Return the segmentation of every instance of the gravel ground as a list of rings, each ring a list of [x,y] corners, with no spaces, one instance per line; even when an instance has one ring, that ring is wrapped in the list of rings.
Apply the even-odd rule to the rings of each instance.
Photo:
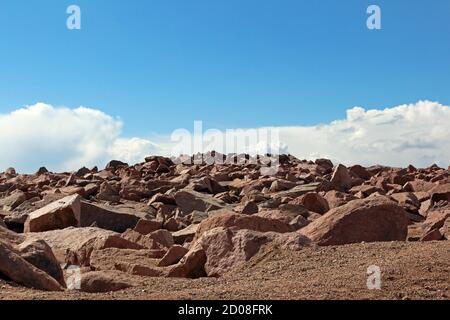
[[[68,292],[50,293],[28,289],[0,280],[0,299],[13,299],[42,300],[46,299],[95,300],[119,300],[136,299],[140,300],[187,299],[201,300],[206,299],[260,299],[264,300],[289,299],[299,300],[312,299],[450,299],[450,241],[424,243],[416,242],[399,242],[363,244],[329,247],[307,248],[299,252],[283,251],[270,247],[265,247],[247,263],[219,279],[213,278],[205,278],[193,280],[158,278],[132,278],[138,286],[122,291],[105,294],[87,294],[72,291]],[[380,266],[382,274],[381,290],[367,290],[367,268],[372,265]]]

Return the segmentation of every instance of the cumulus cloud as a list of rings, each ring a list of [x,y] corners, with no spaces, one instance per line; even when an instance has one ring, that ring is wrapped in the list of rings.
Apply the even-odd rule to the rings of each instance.
[[[329,158],[334,161],[350,165],[358,163],[363,165],[382,164],[396,166],[405,166],[409,164],[424,167],[435,163],[447,167],[450,163],[450,107],[435,102],[420,101],[414,104],[404,105],[378,110],[366,110],[360,106],[348,110],[346,118],[329,123],[313,126],[301,126],[234,130],[248,135],[251,130],[261,132],[269,131],[277,133],[278,137],[275,141],[259,139],[254,146],[255,151],[279,149],[303,159]],[[141,137],[126,138],[122,136],[123,121],[98,110],[82,107],[74,109],[57,108],[42,102],[7,114],[0,114],[0,170],[12,165],[22,172],[33,172],[42,165],[53,171],[74,170],[82,166],[104,165],[108,160],[115,159],[125,161],[131,164],[142,161],[145,156],[152,154],[170,154],[181,142],[171,141],[171,136],[160,136],[157,144]],[[215,144],[210,142],[214,134],[220,137],[220,132],[204,134],[207,148],[222,151]]]
[[[142,161],[143,151],[157,151],[151,143],[142,139],[125,139],[120,136],[122,131],[123,124],[120,120],[95,109],[80,107],[75,109],[63,108],[56,108],[47,104],[39,103],[34,105],[19,109],[9,114],[0,115],[0,169],[12,166],[23,172],[33,172],[41,166],[45,166],[49,169],[54,171],[73,170],[83,166],[103,165],[112,157],[117,157],[129,161]]]
[[[164,152],[162,148],[156,144],[148,140],[134,137],[136,138],[125,139],[121,138],[115,140],[111,147],[108,148],[107,153],[111,159],[119,159],[123,161],[127,162],[131,164],[144,161],[143,160],[146,156],[158,154]]]
[[[418,103],[398,106],[381,110],[366,110],[360,107],[356,107],[348,110],[346,119],[334,121],[328,124],[306,127],[288,127],[280,128],[281,141],[288,145],[290,153],[303,158],[312,159],[324,157],[349,165],[358,163],[366,165],[381,164],[396,166],[405,166],[409,164],[424,167],[436,163],[442,166],[448,166],[450,162],[450,107],[435,102],[425,101],[419,101]]]

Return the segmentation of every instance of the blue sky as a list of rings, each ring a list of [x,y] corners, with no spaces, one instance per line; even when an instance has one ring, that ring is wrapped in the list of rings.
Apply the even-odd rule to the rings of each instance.
[[[77,107],[81,105],[93,107],[124,120],[124,136],[167,133],[177,128],[192,128],[193,120],[203,120],[206,126],[215,128],[300,125],[324,123],[345,117],[345,110],[354,106],[369,108],[383,108],[425,99],[450,104],[450,0],[345,1],[257,0],[139,0],[127,1],[79,0],[65,1],[43,0],[2,0],[0,10],[0,113],[6,113],[25,105],[44,102],[57,106]],[[78,4],[82,11],[82,31],[69,31],[65,26],[67,15],[65,11],[69,4]],[[382,10],[382,31],[371,31],[366,28],[366,9],[369,4],[378,4]]]

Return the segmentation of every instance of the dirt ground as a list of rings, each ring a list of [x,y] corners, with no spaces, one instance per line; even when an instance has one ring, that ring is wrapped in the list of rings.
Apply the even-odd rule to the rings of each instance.
[[[264,300],[291,299],[299,300],[312,299],[450,299],[450,241],[424,243],[416,242],[402,242],[359,244],[331,247],[307,248],[299,252],[283,251],[269,247],[263,249],[245,265],[219,279],[205,278],[195,280],[159,278],[139,278],[140,285],[126,290],[105,294],[90,294],[74,292],[47,293],[24,288],[0,280],[0,299],[14,299],[41,300],[45,299],[98,300],[119,300],[136,299],[140,300],[187,299],[201,300],[206,299],[260,299]],[[372,265],[381,267],[382,277],[381,290],[367,290],[367,268]]]

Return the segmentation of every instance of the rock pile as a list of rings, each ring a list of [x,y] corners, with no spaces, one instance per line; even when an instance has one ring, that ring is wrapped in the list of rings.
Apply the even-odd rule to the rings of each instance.
[[[361,242],[450,240],[450,171],[434,165],[425,169],[376,166],[371,167],[335,165],[327,158],[314,161],[301,160],[289,155],[280,155],[278,170],[275,175],[264,175],[260,165],[250,160],[251,156],[222,156],[232,160],[219,164],[188,162],[184,160],[196,160],[203,155],[181,158],[147,157],[144,162],[132,166],[119,161],[111,161],[104,170],[82,168],[71,173],[53,173],[42,167],[33,175],[17,173],[12,167],[0,174],[0,277],[34,289],[57,291],[75,289],[87,292],[103,292],[119,290],[132,286],[136,277],[218,277],[249,260],[264,246],[269,244],[288,250],[300,250],[306,246],[342,245]]]

